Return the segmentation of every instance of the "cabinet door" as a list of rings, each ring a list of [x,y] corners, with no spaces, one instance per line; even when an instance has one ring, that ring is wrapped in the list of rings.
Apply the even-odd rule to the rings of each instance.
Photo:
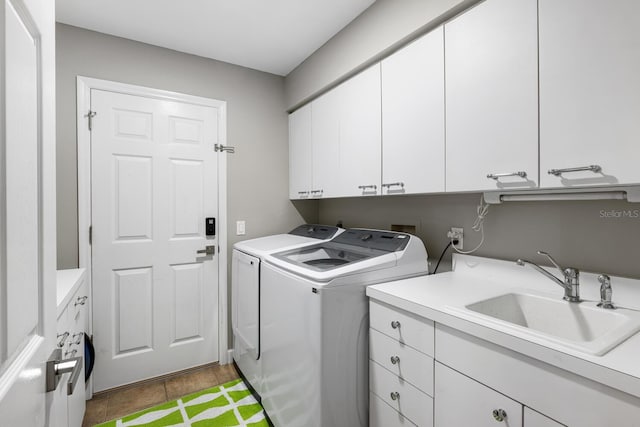
[[[445,25],[446,101],[446,191],[488,190],[502,188],[528,188],[538,186],[538,135],[537,0],[486,0]],[[526,177],[515,175],[491,178],[487,175],[512,174],[526,172]]]
[[[312,182],[310,198],[331,197],[337,197],[340,193],[340,180],[338,171],[339,151],[339,129],[340,105],[339,94],[335,88],[312,102],[311,109],[312,122],[311,127],[312,141],[311,145],[312,157]]]
[[[640,32],[638,25],[640,2],[618,0],[605,2],[596,0],[540,0],[540,153],[541,185],[547,187],[568,187],[578,185],[593,185],[639,183],[638,152],[640,137],[640,48]],[[601,171],[577,171],[552,175],[549,170],[592,166],[600,166]]]
[[[443,27],[434,30],[388,58],[382,61],[382,194],[400,194],[441,192],[445,190],[444,179],[444,50]]]
[[[510,427],[522,427],[522,405],[495,391],[437,362],[435,362],[435,427],[458,427],[462,426],[487,427],[494,427],[500,424]],[[504,411],[504,419],[500,421],[494,417],[494,411]]]
[[[378,63],[352,78],[337,88],[340,106],[339,147],[339,155],[338,159],[340,181],[339,186],[339,196],[355,196],[380,194],[381,174],[381,97],[380,64]]]
[[[305,199],[310,197],[312,171],[311,152],[311,104],[309,104],[289,115],[289,179],[290,199]]]
[[[524,407],[524,427],[563,427],[564,425],[557,422],[527,407]]]

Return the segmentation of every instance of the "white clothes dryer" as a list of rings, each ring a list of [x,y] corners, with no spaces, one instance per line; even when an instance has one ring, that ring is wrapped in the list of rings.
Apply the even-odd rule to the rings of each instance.
[[[330,241],[267,255],[262,270],[262,370],[263,374],[262,404],[275,427],[368,427],[368,303],[365,293],[366,286],[387,281],[427,274],[427,252],[421,240],[409,234],[374,230],[348,229]]]
[[[233,358],[241,374],[256,395],[260,400],[262,379],[261,364],[260,307],[261,264],[265,256],[274,252],[307,246],[331,239],[344,230],[336,227],[312,224],[306,224],[295,228],[290,233],[268,236],[235,243],[232,258],[232,292],[231,305],[233,344]]]

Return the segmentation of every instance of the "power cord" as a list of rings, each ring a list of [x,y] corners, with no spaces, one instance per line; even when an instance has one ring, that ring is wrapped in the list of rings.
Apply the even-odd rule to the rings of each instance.
[[[451,240],[454,250],[461,254],[470,254],[476,251],[483,245],[484,241],[484,231],[483,226],[484,220],[487,214],[490,205],[484,201],[483,194],[480,197],[480,203],[477,208],[477,217],[472,227],[473,230],[481,233],[481,238],[480,242],[474,249],[467,251],[463,251],[458,249],[453,242],[454,238],[452,236]]]
[[[436,266],[431,274],[436,274],[436,273],[441,262],[446,252],[452,245],[456,245],[458,243],[458,239],[453,238],[444,249],[441,254],[436,265]]]

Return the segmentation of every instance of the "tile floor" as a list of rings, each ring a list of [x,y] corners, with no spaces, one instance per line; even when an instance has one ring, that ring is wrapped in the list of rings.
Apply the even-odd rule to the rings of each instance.
[[[143,409],[176,399],[185,395],[231,381],[240,377],[232,364],[222,366],[215,363],[182,374],[136,384],[97,394],[91,400],[87,401],[86,410],[83,422],[83,427],[89,427],[107,421],[125,416]]]

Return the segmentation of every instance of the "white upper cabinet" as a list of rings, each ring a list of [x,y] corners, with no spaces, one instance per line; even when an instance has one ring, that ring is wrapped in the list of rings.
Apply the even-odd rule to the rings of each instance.
[[[311,128],[312,142],[311,146],[312,156],[312,184],[310,198],[335,197],[340,194],[340,181],[338,171],[338,165],[340,142],[340,102],[337,90],[332,90],[315,100],[311,105]]]
[[[546,187],[564,187],[578,185],[602,185],[640,183],[640,170],[638,166],[640,139],[640,30],[639,22],[640,2],[628,0],[603,1],[593,0],[539,0],[540,48],[540,160],[541,186]],[[566,168],[588,169],[584,171],[548,172]]]
[[[336,196],[356,196],[380,194],[381,180],[381,89],[380,64],[378,63],[339,86],[337,90],[340,105],[339,148],[338,167],[340,179],[340,192]],[[333,169],[329,163],[328,168]]]
[[[311,117],[312,113],[311,108],[311,103],[292,113],[289,117],[289,161],[290,199],[304,199],[309,198],[312,185],[312,150]]]
[[[381,156],[380,65],[376,64],[312,102],[311,126],[312,130],[312,179],[311,198],[343,197],[380,194]]]
[[[445,24],[446,126],[446,191],[460,191],[523,188],[532,188],[538,186],[538,145],[537,0],[487,0]]]
[[[434,30],[386,59],[382,61],[382,194],[399,194],[441,192],[445,190],[444,149],[444,48],[443,27]]]

